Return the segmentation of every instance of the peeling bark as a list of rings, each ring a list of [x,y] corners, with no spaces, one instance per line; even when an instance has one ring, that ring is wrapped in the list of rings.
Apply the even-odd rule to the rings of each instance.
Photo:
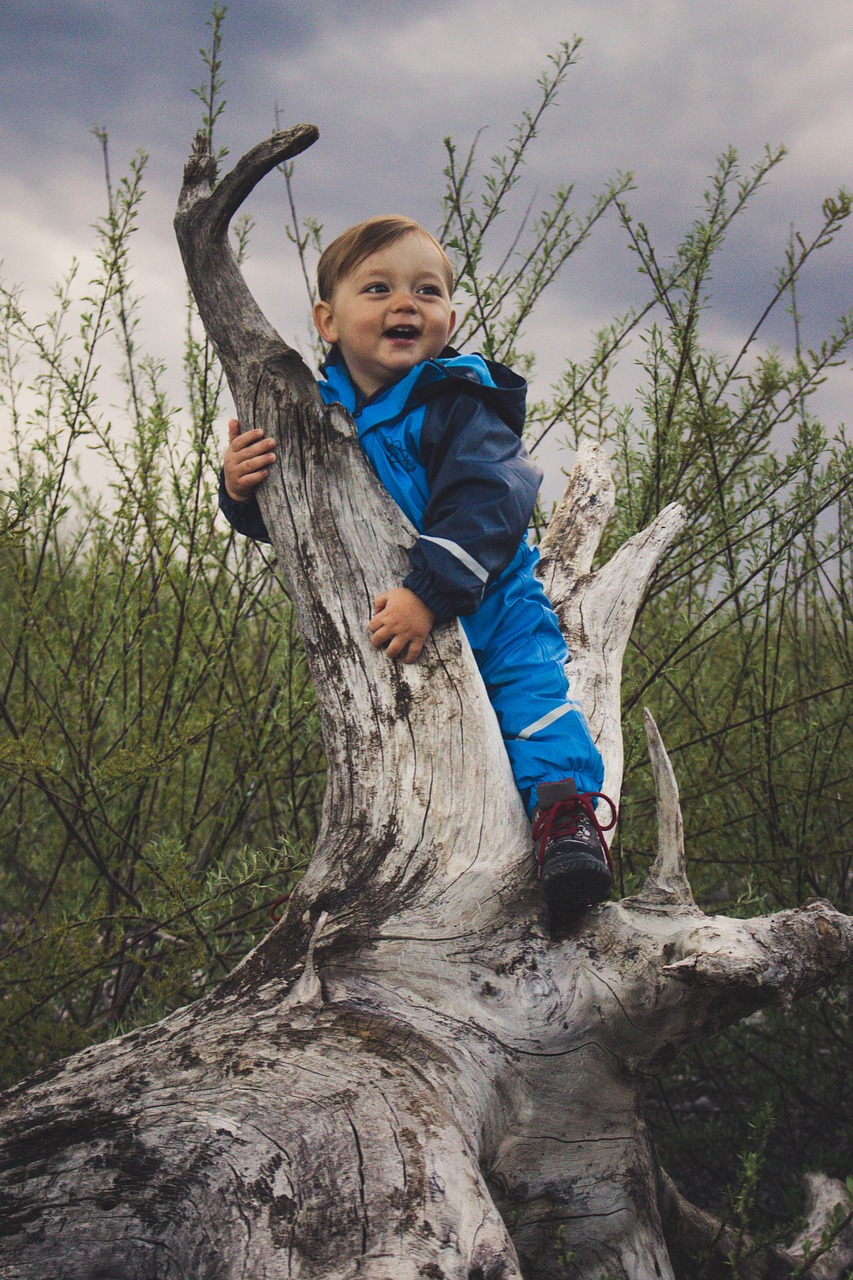
[[[475,664],[458,625],[438,628],[415,667],[392,663],[368,644],[366,623],[373,594],[403,576],[412,529],[372,476],[347,415],[321,404],[309,372],[259,314],[228,248],[227,222],[262,175],[312,142],[317,132],[302,125],[255,147],[212,192],[213,162],[199,144],[187,168],[175,225],[190,280],[243,421],[277,437],[277,463],[259,498],[295,603],[317,689],[330,775],[317,849],[285,917],[212,995],[152,1027],[85,1051],[8,1092],[0,1119],[0,1276],[62,1280],[272,1277],[498,1280],[687,1277],[683,1256],[712,1229],[663,1179],[642,1120],[642,1100],[649,1081],[685,1047],[767,1004],[788,1004],[850,963],[853,923],[822,901],[751,922],[704,916],[689,893],[676,781],[653,721],[648,724],[659,812],[659,854],[641,894],[597,909],[553,939],[532,870],[529,828]],[[614,496],[605,457],[595,445],[585,446],[543,547],[542,574],[571,646],[571,681],[605,757],[608,791],[618,796],[622,766],[619,691],[622,656],[646,582],[684,517],[670,507],[595,573],[590,568]],[[791,1275],[796,1249],[765,1274]]]

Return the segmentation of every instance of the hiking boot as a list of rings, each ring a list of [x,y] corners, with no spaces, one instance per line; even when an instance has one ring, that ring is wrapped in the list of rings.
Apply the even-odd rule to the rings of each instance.
[[[613,882],[613,864],[603,832],[615,827],[617,816],[613,802],[602,793],[578,792],[573,778],[553,783],[539,784],[537,795],[538,803],[533,826],[533,838],[538,842],[537,857],[538,872],[550,911],[568,919],[580,915],[589,906],[609,898]],[[597,819],[593,803],[596,798],[607,802],[612,819],[603,827]]]

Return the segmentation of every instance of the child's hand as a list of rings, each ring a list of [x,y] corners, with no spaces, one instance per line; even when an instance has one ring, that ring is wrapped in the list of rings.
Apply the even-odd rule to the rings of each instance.
[[[256,428],[241,434],[238,421],[233,419],[228,422],[229,443],[223,459],[224,476],[226,492],[235,502],[245,502],[251,497],[255,488],[269,475],[269,469],[275,458],[275,441],[270,438],[264,438],[261,430]]]
[[[400,656],[405,663],[414,663],[418,658],[435,620],[435,615],[420,599],[416,594],[404,587],[397,587],[376,597],[374,604],[375,611],[370,621],[371,643],[374,647],[385,647],[388,657]]]

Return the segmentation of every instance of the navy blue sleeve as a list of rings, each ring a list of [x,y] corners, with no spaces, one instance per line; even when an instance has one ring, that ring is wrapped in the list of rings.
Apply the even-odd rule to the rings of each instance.
[[[237,532],[257,541],[269,543],[270,539],[257,499],[253,496],[244,502],[237,502],[228,495],[224,480],[224,471],[220,469],[219,482],[219,506],[228,521]]]
[[[515,433],[491,410],[473,396],[460,395],[450,404],[440,398],[428,405],[419,442],[431,497],[424,515],[423,532],[409,552],[412,571],[403,582],[442,620],[477,611],[485,590],[512,560],[528,528],[542,477],[541,469],[532,461]]]

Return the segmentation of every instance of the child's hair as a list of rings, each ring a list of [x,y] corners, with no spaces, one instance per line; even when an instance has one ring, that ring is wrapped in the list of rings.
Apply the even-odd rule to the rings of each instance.
[[[447,254],[435,238],[414,220],[403,216],[387,215],[372,218],[355,225],[342,233],[324,250],[318,262],[317,275],[318,292],[321,300],[329,303],[339,282],[349,274],[365,259],[408,234],[417,233],[425,237],[433,243],[441,256],[449,293],[453,290],[453,269]]]

